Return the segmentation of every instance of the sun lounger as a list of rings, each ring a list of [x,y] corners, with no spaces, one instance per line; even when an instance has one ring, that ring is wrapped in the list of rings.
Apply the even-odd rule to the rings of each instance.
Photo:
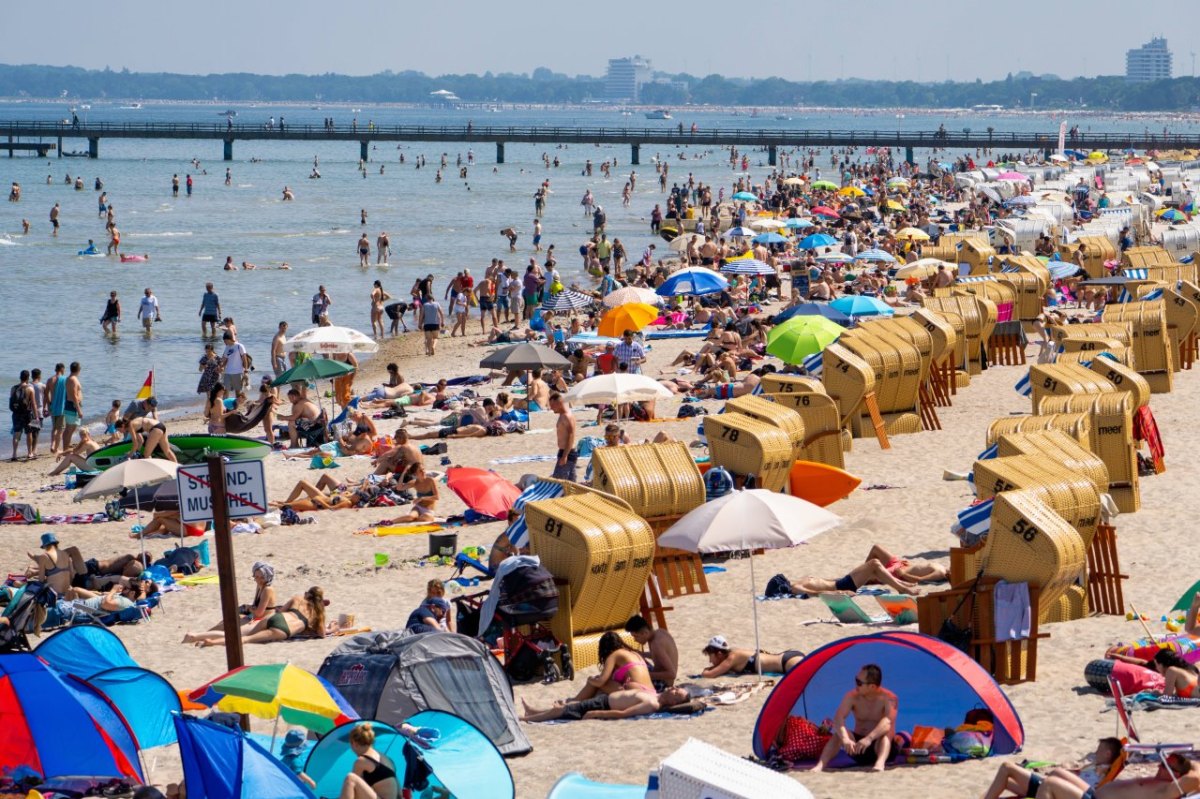
[[[820,594],[819,597],[832,612],[839,622],[850,624],[871,624],[888,622],[891,618],[886,615],[872,616],[866,613],[855,601],[853,597],[839,594]]]
[[[895,624],[912,624],[918,621],[918,608],[915,598],[911,596],[892,594],[890,595],[878,595],[874,598]]]

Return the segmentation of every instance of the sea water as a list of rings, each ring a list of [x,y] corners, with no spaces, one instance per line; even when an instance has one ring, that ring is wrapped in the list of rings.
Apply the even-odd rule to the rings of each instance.
[[[114,399],[129,400],[153,367],[158,397],[165,406],[197,405],[198,360],[203,353],[199,312],[205,282],[210,280],[260,371],[269,365],[269,342],[282,319],[294,334],[310,326],[311,297],[323,283],[333,299],[332,323],[369,331],[369,295],[375,279],[396,299],[407,301],[414,280],[432,272],[439,299],[450,276],[466,266],[478,280],[492,257],[521,272],[531,255],[535,192],[545,178],[552,182],[543,224],[543,246],[553,243],[564,281],[590,285],[577,252],[592,230],[579,202],[587,188],[608,214],[608,238],[621,238],[632,261],[653,241],[661,257],[670,251],[649,231],[649,211],[664,200],[653,165],[656,156],[670,164],[669,184],[695,179],[727,190],[736,177],[722,148],[642,145],[640,166],[631,166],[628,146],[506,144],[506,164],[496,165],[495,143],[373,143],[365,178],[359,171],[357,142],[235,141],[233,162],[223,162],[220,140],[130,140],[103,138],[98,159],[0,155],[0,185],[22,184],[22,202],[0,204],[0,384],[15,382],[20,370],[40,367],[47,378],[56,362],[82,362],[86,420],[96,423]],[[288,127],[357,120],[360,132],[369,124],[486,125],[640,128],[702,128],[877,130],[957,130],[1038,131],[1055,136],[1062,116],[1030,114],[986,117],[959,112],[788,112],[786,121],[765,113],[674,110],[674,120],[647,120],[639,110],[624,116],[618,108],[526,109],[445,109],[386,107],[235,106],[238,126],[285,120]],[[139,111],[93,100],[91,109],[79,111],[81,122],[193,122],[223,125],[225,105],[147,104]],[[102,252],[108,240],[93,184],[101,177],[121,233],[121,252],[151,256],[144,264],[77,256],[91,238]],[[1199,127],[1193,118],[1067,118],[1068,123],[1095,130],[1193,132]],[[66,103],[0,103],[0,119],[58,120],[71,117]],[[110,290],[119,291],[124,321],[116,338],[103,336],[99,322]],[[159,299],[163,319],[145,336],[136,315],[144,287]],[[751,161],[749,176],[758,183],[769,173],[765,151],[742,148]],[[375,267],[375,239],[387,230],[393,251],[389,267]],[[359,269],[356,241],[364,231],[371,243],[371,268]],[[639,176],[631,204],[622,208],[621,190],[632,170]],[[226,257],[257,264],[259,271],[222,271]],[[60,235],[52,239],[47,215],[56,202],[61,204]],[[816,159],[823,176],[838,180],[827,150]],[[513,254],[499,230],[511,226],[522,233]],[[459,178],[457,157],[466,165],[470,150],[475,155],[465,180]],[[66,138],[66,151],[86,150],[86,140]],[[65,175],[83,177],[83,192],[64,184]],[[618,164],[605,179],[598,166],[611,158]],[[542,154],[561,159],[560,168],[544,168]],[[444,152],[448,162],[439,185],[434,179]],[[182,182],[178,198],[170,192],[174,173]],[[20,235],[22,217],[33,224],[29,236]],[[195,183],[191,197],[182,185],[188,173]],[[296,194],[293,202],[281,201],[284,185]],[[308,178],[317,157],[321,179]],[[581,174],[588,158],[594,167],[591,178]],[[292,270],[264,269],[286,261]],[[231,186],[224,186],[226,166],[232,170]]]

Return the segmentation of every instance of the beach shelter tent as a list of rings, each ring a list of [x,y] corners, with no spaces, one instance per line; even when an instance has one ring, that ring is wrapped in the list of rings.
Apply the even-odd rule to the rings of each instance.
[[[401,630],[359,634],[342,643],[326,659],[317,674],[331,683],[363,718],[372,718],[396,726],[422,710],[441,710],[458,715],[482,731],[504,756],[524,755],[533,749],[521,728],[513,702],[512,688],[502,667],[484,643],[466,636],[446,632],[411,634]]]
[[[119,637],[106,628],[98,625],[82,625],[63,629],[46,638],[35,648],[34,653],[58,671],[87,680],[95,674],[109,669],[138,666]]]
[[[958,649],[938,639],[913,632],[891,631],[870,635],[846,637],[815,650],[780,680],[768,697],[758,717],[753,736],[754,753],[763,758],[788,716],[799,716],[818,721],[833,717],[844,695],[854,687],[854,677],[865,664],[874,663],[881,667],[884,687],[896,695],[898,708],[896,732],[911,732],[916,725],[944,728],[961,725],[968,710],[985,707],[994,715],[993,755],[1008,755],[1020,750],[1023,744],[1023,728],[1015,708],[992,677],[981,666]]]
[[[480,730],[456,715],[440,711],[424,711],[407,719],[407,723],[418,728],[425,746],[410,744],[432,772],[429,781],[430,787],[446,789],[453,797],[494,797],[498,799],[512,799],[515,793],[512,775],[501,754]],[[323,736],[309,754],[303,771],[317,782],[316,793],[320,796],[338,796],[343,778],[351,769],[357,756],[350,748],[349,735],[359,723],[370,723],[376,734],[374,748],[395,762],[398,783],[404,785],[407,765],[404,749],[410,740],[390,725],[377,721],[343,724]]]
[[[0,655],[0,774],[21,767],[31,769],[47,780],[62,777],[85,777],[103,779],[125,779],[139,784],[144,780],[138,762],[137,745],[126,721],[103,694],[82,680],[57,672],[33,654]]]
[[[189,799],[313,799],[314,795],[287,767],[240,731],[188,716],[176,715],[174,719]]]

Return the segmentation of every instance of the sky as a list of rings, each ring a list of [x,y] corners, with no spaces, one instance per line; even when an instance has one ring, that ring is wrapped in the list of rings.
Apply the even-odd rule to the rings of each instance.
[[[651,59],[655,70],[759,78],[775,76],[798,81],[848,78],[925,80],[994,80],[1022,70],[1065,77],[1123,74],[1125,50],[1165,34],[1175,55],[1175,76],[1190,76],[1200,44],[1200,27],[1175,28],[1164,15],[1131,14],[1127,0],[1010,0],[1002,4],[929,0],[833,2],[764,0],[743,6],[723,0],[695,0],[679,5],[635,1],[463,0],[203,0],[57,0],[51,5],[11,0],[0,17],[0,62],[204,74],[213,72],[374,74],[386,70],[416,70],[430,74],[532,71],[540,65],[568,75],[603,75],[609,58],[638,54]]]

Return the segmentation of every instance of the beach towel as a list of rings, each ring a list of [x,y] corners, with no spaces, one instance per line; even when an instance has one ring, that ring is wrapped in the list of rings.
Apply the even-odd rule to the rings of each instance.
[[[557,460],[555,455],[536,455],[513,456],[490,460],[490,465],[502,465],[533,462],[548,462]]]
[[[204,575],[197,574],[180,577],[175,581],[178,585],[185,586],[215,585],[219,583],[219,576],[215,574],[210,574]]]
[[[1031,630],[1031,615],[1028,583],[1011,583],[1001,580],[996,583],[993,594],[994,600],[995,641],[1022,640],[1028,638]]]
[[[378,526],[360,531],[354,534],[374,535],[380,537],[406,535],[435,532],[442,530],[442,525],[430,523],[416,523],[412,524]]]
[[[1134,435],[1137,440],[1143,440],[1147,442],[1156,471],[1160,473],[1165,470],[1164,458],[1165,451],[1154,416],[1148,405],[1137,409],[1134,415]]]
[[[525,523],[524,508],[527,503],[540,500],[557,498],[563,495],[564,489],[560,484],[544,481],[538,481],[523,491],[521,495],[515,500],[511,510],[518,515],[506,530],[505,533],[512,547],[519,549],[529,546],[528,530]]]

